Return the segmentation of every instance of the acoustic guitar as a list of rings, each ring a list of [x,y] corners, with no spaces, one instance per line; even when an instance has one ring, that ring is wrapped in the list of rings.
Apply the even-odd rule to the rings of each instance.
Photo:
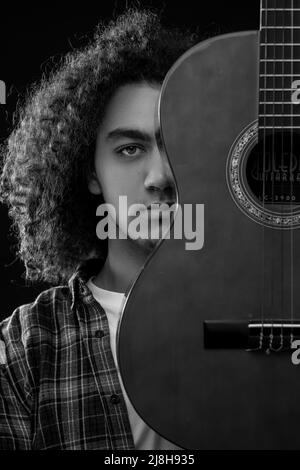
[[[214,37],[193,47],[176,62],[165,78],[160,96],[159,117],[163,145],[175,177],[179,204],[204,204],[204,246],[199,250],[186,250],[186,239],[165,238],[160,242],[140,273],[129,294],[123,313],[118,336],[119,363],[126,390],[137,411],[152,428],[169,440],[186,449],[300,449],[300,367],[292,359],[300,335],[300,0],[261,0],[261,31],[242,32]]]

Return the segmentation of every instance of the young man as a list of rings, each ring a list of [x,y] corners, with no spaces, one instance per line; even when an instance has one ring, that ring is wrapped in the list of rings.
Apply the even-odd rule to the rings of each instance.
[[[27,279],[43,280],[57,286],[43,292],[30,304],[19,307],[0,326],[0,449],[177,449],[175,445],[167,441],[150,429],[136,413],[125,392],[118,369],[116,357],[116,329],[126,293],[157,242],[148,235],[138,238],[128,236],[127,228],[132,216],[116,214],[115,225],[124,236],[102,241],[96,234],[96,208],[104,202],[118,208],[119,196],[127,196],[127,205],[138,204],[166,203],[170,206],[176,199],[173,177],[166,158],[157,143],[158,129],[155,116],[160,87],[166,72],[178,57],[195,42],[194,37],[163,29],[156,15],[148,12],[129,11],[105,28],[99,28],[94,41],[84,50],[71,53],[55,73],[31,92],[16,128],[3,149],[4,162],[1,180],[2,199],[8,206],[19,241],[19,255],[25,266]],[[142,215],[147,221],[152,214],[146,209]],[[155,223],[161,226],[159,217]]]

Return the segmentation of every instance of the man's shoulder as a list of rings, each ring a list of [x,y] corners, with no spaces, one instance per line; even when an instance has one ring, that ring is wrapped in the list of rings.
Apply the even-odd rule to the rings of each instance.
[[[47,289],[43,291],[31,302],[17,307],[10,316],[3,320],[0,324],[0,337],[5,340],[11,342],[20,341],[21,337],[23,342],[26,337],[36,334],[40,336],[42,333],[52,334],[56,334],[61,327],[62,323],[66,322],[71,313],[71,306],[72,300],[69,287],[67,286],[58,286]]]
[[[52,287],[41,292],[32,302],[20,306],[15,309],[11,315],[0,323],[0,339],[6,343],[6,346],[18,343],[21,347],[29,348],[42,344],[53,344],[54,341],[57,346],[67,343],[71,340],[72,334],[75,330],[73,327],[77,324],[76,307],[80,301],[84,301],[85,297],[90,295],[91,293],[86,284],[89,278],[99,272],[104,259],[92,258],[81,263],[70,278],[67,284],[58,286]]]

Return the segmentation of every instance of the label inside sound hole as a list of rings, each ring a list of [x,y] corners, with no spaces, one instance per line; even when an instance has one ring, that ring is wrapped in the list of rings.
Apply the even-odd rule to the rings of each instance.
[[[296,205],[300,203],[300,135],[294,131],[284,131],[278,130],[271,133],[259,135],[259,139],[257,144],[253,148],[248,156],[246,167],[246,180],[253,195],[262,203],[266,205]]]
[[[300,228],[300,163],[299,159],[300,139],[299,134],[295,130],[283,132],[281,130],[270,133],[259,132],[258,121],[254,121],[244,128],[236,138],[229,152],[226,165],[226,178],[228,189],[237,207],[248,217],[253,221],[257,223],[273,229],[285,230]]]

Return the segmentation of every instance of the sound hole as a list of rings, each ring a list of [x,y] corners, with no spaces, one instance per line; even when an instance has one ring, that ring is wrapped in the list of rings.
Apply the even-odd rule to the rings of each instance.
[[[246,165],[246,180],[253,195],[262,203],[266,205],[280,205],[287,209],[291,209],[300,203],[300,135],[294,131],[281,131],[279,130],[259,137],[258,142],[251,151],[248,157]]]

